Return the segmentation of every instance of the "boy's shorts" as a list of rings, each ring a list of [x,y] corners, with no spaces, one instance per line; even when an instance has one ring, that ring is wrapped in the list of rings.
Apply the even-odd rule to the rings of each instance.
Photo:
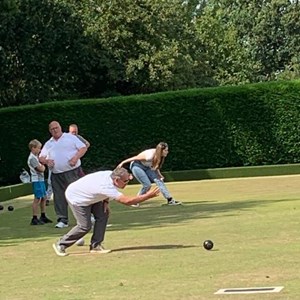
[[[45,182],[43,181],[40,181],[36,182],[32,182],[34,196],[36,199],[40,199],[45,197],[46,195],[46,191]]]

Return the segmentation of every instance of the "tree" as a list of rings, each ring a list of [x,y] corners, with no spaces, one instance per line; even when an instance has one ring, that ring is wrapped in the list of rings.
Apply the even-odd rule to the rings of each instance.
[[[85,8],[89,12],[93,11],[92,17],[87,13],[86,25],[88,34],[96,35],[108,52],[112,54],[116,63],[111,74],[122,93],[145,92],[209,85],[213,84],[210,77],[210,68],[206,64],[206,59],[201,53],[201,44],[195,37],[194,25],[191,18],[187,18],[187,11],[185,5],[180,2],[173,2],[157,0],[132,1],[128,0],[120,1],[116,0],[106,1],[90,1]]]
[[[13,24],[15,23],[16,15],[18,12],[16,1],[12,0],[4,0],[0,2],[0,100],[1,98],[0,106],[10,104],[8,100],[10,98],[14,98],[15,94],[14,90],[17,83],[14,77],[18,67],[18,60],[15,54],[14,44],[15,34],[13,30]]]
[[[1,106],[16,105],[48,101],[52,99],[64,99],[74,97],[82,97],[91,96],[92,92],[101,94],[106,88],[100,84],[106,81],[107,68],[106,61],[108,56],[97,41],[89,39],[85,34],[80,15],[75,13],[75,9],[69,1],[47,0],[18,0],[14,11],[7,11],[5,20],[1,22],[2,28],[0,35],[2,50],[0,54],[2,73]]]
[[[215,78],[222,84],[235,84],[271,80],[276,79],[276,75],[286,68],[291,63],[291,59],[299,53],[300,41],[300,23],[299,19],[300,13],[298,1],[278,0],[252,1],[241,0],[237,1],[231,1],[227,0],[217,1],[211,0],[205,8],[204,13],[197,18],[197,25],[199,37],[207,47],[207,51],[211,52],[210,63],[215,71]]]

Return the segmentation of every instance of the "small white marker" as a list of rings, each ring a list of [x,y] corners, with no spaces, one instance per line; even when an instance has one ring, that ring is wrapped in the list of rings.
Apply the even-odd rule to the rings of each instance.
[[[277,293],[281,291],[284,287],[283,286],[280,286],[276,287],[256,287],[238,288],[231,288],[221,289],[219,290],[215,293],[213,294],[246,294],[265,293]]]

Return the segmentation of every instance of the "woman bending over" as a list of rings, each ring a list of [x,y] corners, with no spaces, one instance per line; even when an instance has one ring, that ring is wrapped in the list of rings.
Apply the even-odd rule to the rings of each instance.
[[[142,187],[137,195],[141,195],[147,193],[151,187],[151,183],[155,183],[159,187],[160,191],[166,200],[168,205],[178,205],[182,204],[174,199],[173,199],[164,182],[164,178],[160,171],[160,170],[169,151],[168,144],[164,142],[160,142],[155,148],[149,149],[143,151],[137,155],[124,160],[117,167],[122,167],[125,163],[130,163],[130,169],[134,176],[142,185]]]

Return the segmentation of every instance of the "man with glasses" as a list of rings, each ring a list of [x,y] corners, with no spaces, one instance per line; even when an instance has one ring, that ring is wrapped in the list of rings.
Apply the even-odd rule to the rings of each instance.
[[[66,190],[66,197],[78,225],[74,227],[57,242],[53,246],[55,253],[59,256],[64,256],[68,255],[65,250],[71,246],[88,233],[92,229],[91,214],[94,215],[95,221],[90,246],[90,252],[104,254],[112,251],[105,248],[101,245],[104,239],[109,213],[109,200],[115,200],[125,205],[137,204],[159,195],[159,189],[155,188],[142,195],[132,196],[126,196],[117,189],[124,189],[133,177],[125,168],[117,168],[113,171],[101,171],[89,174],[70,184]]]

